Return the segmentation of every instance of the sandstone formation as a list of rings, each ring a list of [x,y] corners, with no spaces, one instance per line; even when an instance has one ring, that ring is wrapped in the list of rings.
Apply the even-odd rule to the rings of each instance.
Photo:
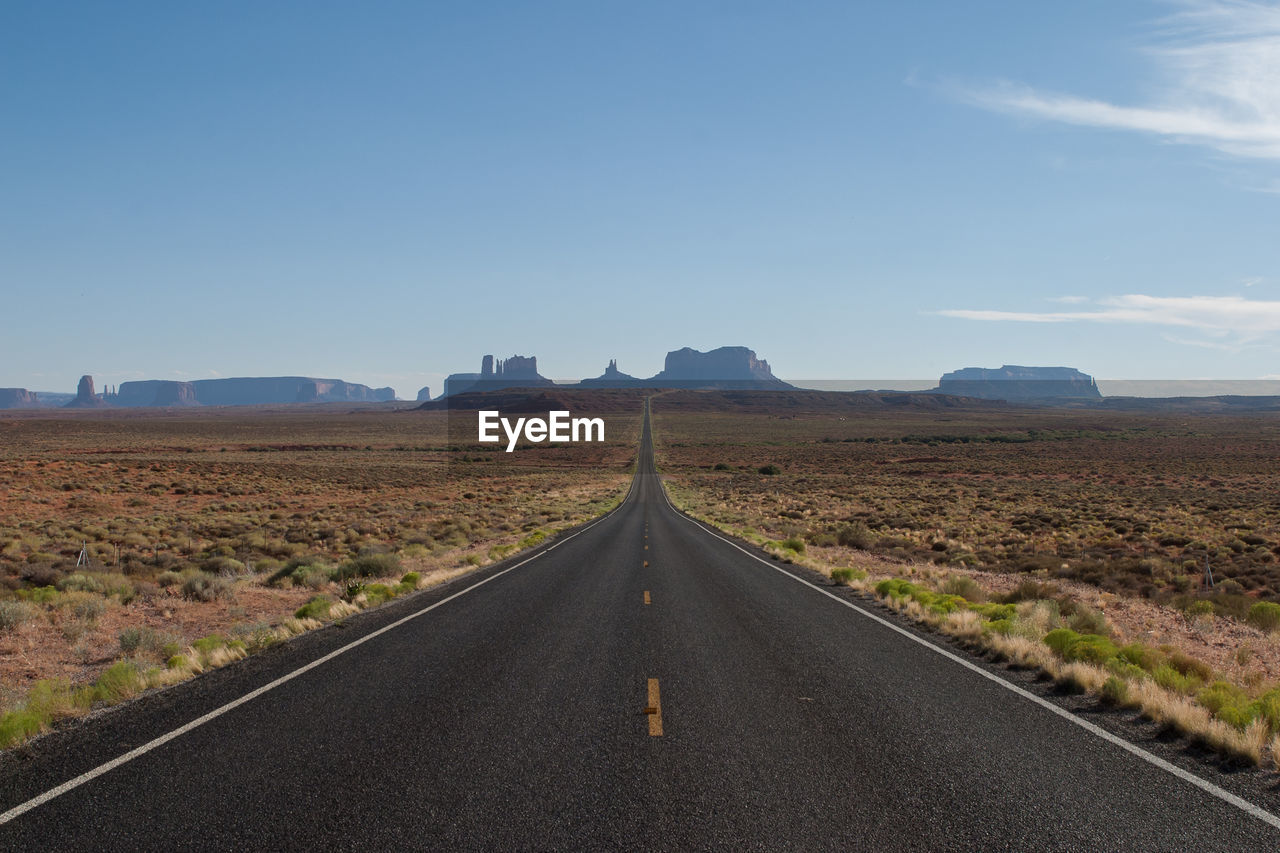
[[[421,402],[425,402],[431,399],[430,389],[429,386],[424,386],[417,392],[416,401]]]
[[[170,406],[192,406],[199,405],[193,383],[168,380],[125,381],[119,388],[115,398],[116,405],[127,407]]]
[[[627,388],[646,387],[646,381],[629,375],[618,370],[616,360],[611,359],[604,373],[598,377],[583,380],[579,383],[579,387],[588,388]]]
[[[480,392],[512,388],[543,387],[605,389],[655,388],[768,390],[786,390],[795,387],[774,377],[767,362],[757,358],[755,352],[745,347],[722,347],[705,353],[687,347],[667,354],[664,371],[648,379],[640,379],[618,371],[616,360],[611,360],[603,375],[573,384],[558,385],[538,374],[536,358],[519,356],[497,361],[490,355],[483,356],[480,373],[453,373],[446,379],[442,399],[466,392]]]
[[[757,358],[755,352],[748,348],[740,347],[721,347],[704,353],[688,347],[667,353],[664,370],[646,382],[655,387],[692,388],[731,388],[761,390],[776,389],[788,389],[794,387],[774,377],[767,362]]]
[[[1065,367],[1036,367],[1005,365],[998,369],[968,368],[946,373],[941,378],[936,392],[959,396],[1016,401],[1063,399],[1101,399],[1094,378],[1073,368]]]
[[[36,394],[24,388],[0,388],[0,409],[33,408],[40,405]]]
[[[395,399],[394,388],[372,389],[365,385],[334,379],[318,379],[306,377],[256,377],[187,381],[149,380],[122,383],[112,400],[116,405],[132,407],[209,405],[222,406],[332,402],[387,402]]]
[[[536,357],[527,357],[516,355],[504,360],[495,360],[493,355],[486,355],[482,357],[481,373],[452,374],[445,379],[444,397],[467,391],[486,391],[517,387],[548,387],[556,385],[552,381],[538,374]]]
[[[95,392],[94,379],[89,375],[83,375],[79,381],[76,396],[72,401],[66,404],[66,408],[104,408],[110,405],[103,397]]]

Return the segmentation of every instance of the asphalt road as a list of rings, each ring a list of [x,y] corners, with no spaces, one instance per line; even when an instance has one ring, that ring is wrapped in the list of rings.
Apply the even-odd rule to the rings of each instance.
[[[1279,829],[777,570],[705,531],[669,508],[653,470],[646,425],[636,480],[624,505],[571,539],[373,612],[78,724],[0,760],[0,811],[12,808],[357,640],[365,642],[0,825],[0,850],[214,849],[667,850],[1278,850]],[[1275,811],[1275,790],[1253,790],[1253,801]]]

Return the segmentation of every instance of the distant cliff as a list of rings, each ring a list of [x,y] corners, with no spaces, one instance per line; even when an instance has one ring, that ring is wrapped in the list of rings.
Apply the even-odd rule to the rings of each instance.
[[[36,394],[24,388],[0,388],[0,409],[33,408],[41,406]]]
[[[550,387],[556,384],[538,373],[536,356],[527,357],[516,355],[504,360],[495,360],[494,356],[490,354],[482,357],[481,373],[458,373],[449,375],[445,380],[443,396],[446,397],[467,391],[487,391],[518,387]]]
[[[616,360],[611,359],[602,375],[598,377],[582,380],[577,386],[584,388],[626,388],[645,387],[648,382],[621,372],[617,367]]]
[[[372,389],[365,385],[333,379],[318,379],[306,377],[256,377],[201,380],[186,382],[167,380],[147,380],[122,383],[111,400],[115,405],[133,407],[193,406],[197,405],[220,406],[333,402],[387,402],[395,399],[394,388]]]
[[[93,377],[89,375],[85,375],[79,380],[76,397],[64,406],[68,408],[105,408],[110,406],[103,396],[96,393]]]
[[[645,383],[654,387],[742,389],[764,390],[773,389],[788,389],[794,387],[774,377],[767,362],[757,358],[754,351],[746,347],[733,346],[718,348],[704,353],[688,347],[667,353],[664,369]]]
[[[193,383],[167,380],[126,381],[119,387],[114,401],[117,405],[125,407],[175,406],[192,406],[199,405]]]
[[[986,399],[1021,400],[1044,400],[1060,398],[1087,399],[1101,399],[1100,394],[1092,377],[1073,368],[1065,367],[1036,367],[1005,365],[998,369],[966,368],[944,374],[939,381],[938,393]]]
[[[538,373],[536,358],[515,356],[504,361],[495,361],[492,355],[483,356],[480,373],[456,373],[446,377],[442,399],[462,393],[491,391],[510,388],[543,387],[601,389],[660,388],[701,389],[784,390],[795,387],[774,377],[767,362],[757,358],[755,352],[745,347],[722,347],[705,353],[688,347],[667,353],[664,371],[648,379],[635,378],[618,370],[616,360],[611,360],[602,376],[582,380],[575,384],[558,385]]]

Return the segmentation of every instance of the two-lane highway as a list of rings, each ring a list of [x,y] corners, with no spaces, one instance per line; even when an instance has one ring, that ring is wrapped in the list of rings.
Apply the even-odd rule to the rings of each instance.
[[[353,848],[474,850],[561,849],[1273,850],[1280,848],[1280,824],[1172,773],[760,560],[671,510],[654,469],[646,416],[635,483],[621,508],[555,547],[400,604],[402,614],[425,611],[0,824],[0,850]],[[0,810],[11,809],[125,751],[226,705],[199,685],[203,679],[83,725],[95,741],[80,747],[99,756],[73,760],[44,751],[0,764]],[[296,648],[222,678],[247,694],[309,663]]]

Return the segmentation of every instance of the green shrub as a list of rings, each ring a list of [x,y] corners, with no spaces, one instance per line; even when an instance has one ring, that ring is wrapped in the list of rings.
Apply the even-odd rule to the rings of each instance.
[[[313,598],[295,611],[295,618],[310,618],[323,621],[328,618],[332,601],[328,596],[320,595]]]
[[[167,659],[166,666],[170,669],[176,669],[189,666],[190,662],[187,656],[180,654],[174,654]]]
[[[67,592],[77,591],[97,594],[106,597],[117,596],[122,603],[128,603],[134,598],[136,591],[131,581],[121,574],[96,572],[79,572],[63,577],[56,586],[60,591]]]
[[[136,665],[127,661],[121,661],[114,664],[101,674],[94,685],[95,698],[111,704],[121,701],[140,691],[146,684]]]
[[[24,707],[0,714],[0,750],[20,743],[42,731],[48,721],[47,717],[35,710]]]
[[[1013,630],[1014,624],[1011,619],[1005,618],[989,621],[984,623],[984,630],[994,633],[1006,635],[1010,634]]]
[[[780,474],[781,470],[776,464],[768,464],[758,468],[758,472],[763,475],[772,476]]]
[[[1257,716],[1261,717],[1267,721],[1273,733],[1280,734],[1280,687],[1276,687],[1258,697],[1253,704],[1257,711]]]
[[[930,594],[927,601],[921,600],[929,609],[936,613],[944,615],[958,610],[967,609],[968,603],[962,596],[956,595]]]
[[[234,577],[246,573],[247,569],[243,563],[228,556],[215,556],[206,560],[201,564],[201,568],[209,573],[226,577]]]
[[[1161,663],[1152,673],[1153,680],[1162,687],[1172,691],[1189,694],[1195,691],[1203,682],[1193,676],[1184,675],[1168,663]]]
[[[25,590],[18,590],[19,597],[34,604],[56,604],[60,595],[55,586],[41,586]]]
[[[1202,616],[1213,616],[1215,612],[1214,604],[1210,601],[1201,599],[1193,602],[1186,608],[1185,612],[1189,617]]]
[[[491,561],[499,561],[510,555],[519,546],[508,544],[504,545],[496,545],[491,548],[489,552],[489,557]]]
[[[979,585],[971,577],[964,575],[951,575],[943,583],[941,589],[944,593],[960,596],[970,602],[982,602],[986,597],[985,593]]]
[[[894,598],[902,598],[910,596],[916,587],[904,579],[892,578],[880,581],[875,585],[875,590],[879,595]]]
[[[803,539],[793,536],[781,541],[780,543],[781,547],[792,550],[798,554],[804,554],[806,545]]]
[[[1060,656],[1066,658],[1067,649],[1081,636],[1076,632],[1067,628],[1059,628],[1051,631],[1043,638],[1044,643],[1048,646]]]
[[[405,574],[401,579],[401,583],[416,589],[421,580],[420,573],[411,571]]]
[[[1082,634],[1069,647],[1064,658],[1069,661],[1081,661],[1100,665],[1117,656],[1118,648],[1106,637],[1095,634]]]
[[[369,606],[374,606],[395,597],[396,593],[392,587],[383,583],[375,583],[367,586],[365,592],[367,600]]]
[[[118,641],[121,651],[128,656],[137,652],[142,646],[148,635],[155,635],[151,629],[144,627],[129,627],[118,633]]]
[[[281,561],[277,559],[269,557],[252,560],[252,568],[255,573],[260,574],[266,574],[273,577],[283,565]]]
[[[105,586],[96,576],[78,572],[65,577],[58,582],[57,587],[60,591],[80,591],[105,594]]]
[[[840,527],[836,534],[837,540],[840,545],[866,551],[874,544],[875,538],[871,532],[863,522],[855,521]]]
[[[35,613],[34,608],[25,602],[13,600],[0,601],[0,631],[13,631],[32,618]]]
[[[1016,614],[1017,606],[1013,604],[981,603],[983,604],[971,604],[970,608],[984,618],[991,620],[1012,620]]]
[[[156,582],[160,587],[166,587],[179,586],[183,580],[183,576],[178,572],[170,570],[166,570],[157,577]]]
[[[1247,694],[1239,687],[1224,681],[1215,681],[1197,694],[1197,700],[1216,715],[1224,706],[1243,706],[1249,703]]]
[[[1259,703],[1252,703],[1245,692],[1237,686],[1224,681],[1215,681],[1197,694],[1197,700],[1217,717],[1230,725],[1244,729],[1263,712]]]
[[[519,541],[519,548],[528,548],[536,546],[542,543],[547,537],[547,533],[540,529],[533,532]]]
[[[1201,682],[1207,682],[1211,680],[1213,675],[1212,669],[1205,663],[1197,659],[1193,658],[1178,650],[1171,650],[1168,654],[1168,663],[1181,674],[1195,679]]]
[[[1090,634],[1106,636],[1110,635],[1111,629],[1104,615],[1098,611],[1081,604],[1077,604],[1068,621],[1068,625],[1073,629],[1083,634]]]
[[[100,595],[86,592],[72,592],[62,596],[59,602],[61,606],[68,608],[75,617],[86,622],[93,622],[105,611],[106,602]]]
[[[1033,601],[1045,599],[1051,599],[1059,593],[1055,585],[1048,583],[1042,583],[1028,579],[1022,581],[1011,591],[999,597],[1000,602],[1014,604],[1024,601]]]
[[[1160,664],[1162,657],[1157,651],[1139,643],[1131,643],[1121,648],[1118,653],[1118,657],[1125,662],[1148,673],[1152,672]]]
[[[232,584],[228,579],[197,570],[193,570],[186,574],[181,585],[181,593],[183,598],[194,601],[210,602],[222,598],[229,598],[232,594]]]
[[[1266,632],[1275,632],[1280,631],[1280,604],[1268,601],[1259,601],[1251,606],[1248,612],[1247,619],[1248,623]]]
[[[837,568],[832,570],[831,577],[833,583],[846,585],[855,579],[862,580],[866,578],[866,572],[857,569],[849,568]]]
[[[1141,668],[1117,656],[1107,660],[1105,664],[1106,668],[1114,675],[1129,681],[1138,681],[1147,677],[1148,673]]]
[[[1128,683],[1122,678],[1112,675],[1104,682],[1101,692],[1102,701],[1107,704],[1115,706],[1124,706],[1128,700]]]
[[[201,656],[206,656],[215,650],[224,646],[227,644],[226,638],[218,634],[214,634],[195,640],[192,644],[192,648],[196,650]]]

